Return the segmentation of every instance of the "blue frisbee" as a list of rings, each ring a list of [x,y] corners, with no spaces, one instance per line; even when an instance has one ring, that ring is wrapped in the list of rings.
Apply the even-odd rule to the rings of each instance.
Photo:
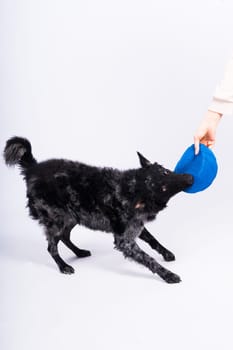
[[[194,179],[194,183],[189,187],[184,190],[185,192],[190,193],[194,193],[199,192],[204,190],[210,186],[217,175],[218,167],[215,155],[210,149],[203,144],[200,144],[200,149],[198,155],[195,155],[195,151],[194,144],[188,147],[177,164],[174,171],[177,173],[184,173],[191,174]]]

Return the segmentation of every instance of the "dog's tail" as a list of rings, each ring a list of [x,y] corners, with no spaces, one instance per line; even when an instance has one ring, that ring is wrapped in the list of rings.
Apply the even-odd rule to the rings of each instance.
[[[18,165],[22,168],[20,169],[25,170],[30,167],[37,163],[32,154],[30,142],[27,139],[19,137],[13,137],[7,141],[6,144],[3,155],[5,160],[6,164],[10,166]]]

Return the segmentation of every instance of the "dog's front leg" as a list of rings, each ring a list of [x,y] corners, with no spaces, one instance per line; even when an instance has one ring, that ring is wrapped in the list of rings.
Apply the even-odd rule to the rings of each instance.
[[[135,239],[130,238],[126,231],[122,236],[115,235],[115,247],[120,251],[121,251],[126,258],[129,258],[141,264],[150,269],[151,272],[157,274],[164,280],[168,283],[177,283],[181,281],[180,277],[177,275],[166,269],[159,264],[156,260],[151,257],[140,248],[135,241]]]
[[[109,219],[112,231],[114,234],[121,235],[125,232],[126,228],[126,224],[122,219],[121,213],[118,212],[119,208],[122,210],[121,203],[115,200],[114,203],[115,207],[108,205],[107,204],[102,207],[102,211],[107,218]],[[118,211],[117,209],[118,207]]]
[[[152,236],[148,230],[144,227],[144,228],[139,236],[139,238],[146,242],[150,245],[152,249],[156,250],[158,253],[162,255],[165,261],[171,261],[175,260],[175,255],[163,246]]]

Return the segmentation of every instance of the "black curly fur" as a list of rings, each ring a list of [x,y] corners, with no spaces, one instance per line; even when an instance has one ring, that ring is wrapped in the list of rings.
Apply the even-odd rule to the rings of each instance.
[[[89,251],[77,248],[70,240],[70,234],[73,227],[77,224],[83,225],[91,229],[113,233],[115,247],[123,253],[125,257],[129,258],[145,266],[169,283],[176,283],[180,281],[179,277],[161,266],[138,246],[136,242],[137,237],[141,238],[162,255],[166,261],[175,260],[174,255],[159,243],[147,230],[144,226],[146,222],[154,220],[158,212],[164,209],[169,199],[176,194],[192,184],[192,176],[188,174],[176,174],[156,163],[152,164],[138,152],[139,158],[142,168],[122,171],[116,169],[91,166],[78,162],[61,159],[53,159],[38,163],[32,155],[30,142],[24,138],[14,137],[7,141],[4,153],[6,164],[11,165],[19,164],[27,185],[27,194],[29,211],[32,218],[36,219],[44,227],[48,243],[48,250],[62,273],[73,273],[74,269],[63,261],[58,252],[57,246],[60,240],[79,257],[85,257],[90,255]]]

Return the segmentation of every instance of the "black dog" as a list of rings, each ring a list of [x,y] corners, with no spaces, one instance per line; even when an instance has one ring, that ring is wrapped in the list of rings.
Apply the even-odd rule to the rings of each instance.
[[[28,140],[18,137],[13,137],[7,141],[4,153],[4,157],[7,165],[14,165],[19,164],[27,184],[27,194],[29,211],[31,216],[44,226],[48,244],[48,250],[58,266],[61,272],[69,274],[74,273],[74,269],[65,263],[59,255],[57,246],[60,240],[80,258],[90,256],[90,252],[77,247],[70,241],[70,234],[73,227],[77,224],[83,225],[94,230],[99,230],[113,233],[115,247],[123,253],[125,257],[129,258],[145,266],[169,283],[181,282],[179,277],[163,267],[141,249],[136,242],[137,237],[145,241],[154,249],[162,255],[167,262],[175,259],[174,255],[160,244],[147,230],[144,226],[146,222],[154,220],[158,212],[165,208],[168,201],[171,197],[192,184],[193,180],[192,176],[188,174],[175,174],[156,163],[152,164],[138,152],[138,154],[142,168],[124,171],[108,168],[101,168],[87,165],[82,163],[60,159],[54,159],[38,163],[34,158],[31,151],[31,146]]]

